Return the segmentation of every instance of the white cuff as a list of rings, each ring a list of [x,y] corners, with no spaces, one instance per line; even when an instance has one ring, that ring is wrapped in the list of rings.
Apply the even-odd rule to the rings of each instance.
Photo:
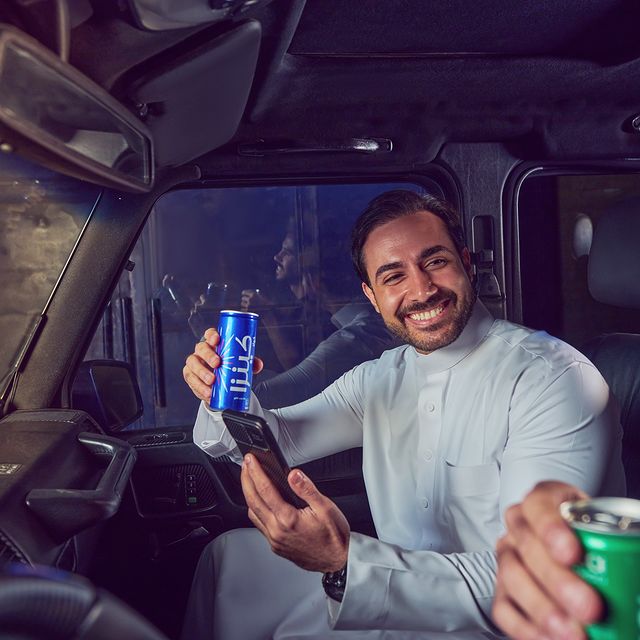
[[[205,402],[201,402],[194,427],[193,436],[194,443],[209,455],[213,457],[217,457],[223,455],[229,455],[235,462],[241,462],[242,456],[237,447],[235,442],[223,422],[220,411],[210,409]]]

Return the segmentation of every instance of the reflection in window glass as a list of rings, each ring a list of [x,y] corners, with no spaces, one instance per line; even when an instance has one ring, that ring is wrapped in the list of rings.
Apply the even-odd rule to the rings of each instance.
[[[265,362],[265,371],[254,379],[254,391],[266,407],[285,406],[315,395],[340,375],[362,361],[378,357],[383,350],[397,345],[365,297],[349,259],[350,233],[353,222],[372,198],[391,188],[407,188],[424,192],[423,186],[402,184],[283,186],[175,190],[159,200],[131,257],[137,269],[123,275],[107,318],[109,339],[105,339],[105,322],[94,343],[103,346],[111,340],[112,354],[97,354],[107,357],[124,354],[127,348],[119,346],[119,319],[129,299],[136,329],[135,357],[145,408],[142,427],[192,426],[199,405],[182,379],[183,362],[207,327],[216,326],[220,309],[245,309],[260,314],[257,353]],[[440,189],[434,185],[432,192],[441,196]]]

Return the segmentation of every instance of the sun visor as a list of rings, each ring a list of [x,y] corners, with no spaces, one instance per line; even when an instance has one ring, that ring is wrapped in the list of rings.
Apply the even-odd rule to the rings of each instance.
[[[261,25],[256,21],[250,20],[187,53],[182,52],[171,62],[148,72],[134,81],[128,95],[147,114],[143,119],[153,134],[157,166],[175,166],[191,160],[226,143],[233,137],[243,114],[252,84],[261,40]]]

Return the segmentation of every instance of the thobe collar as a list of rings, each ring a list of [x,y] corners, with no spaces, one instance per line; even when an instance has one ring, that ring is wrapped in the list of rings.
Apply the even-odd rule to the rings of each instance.
[[[451,368],[457,364],[476,348],[484,339],[493,324],[494,319],[481,301],[477,299],[468,322],[459,337],[451,344],[427,354],[418,353],[414,347],[409,347],[422,371],[429,373],[437,373]]]

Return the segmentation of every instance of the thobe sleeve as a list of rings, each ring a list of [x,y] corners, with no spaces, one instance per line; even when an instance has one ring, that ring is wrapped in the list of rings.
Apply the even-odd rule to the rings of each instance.
[[[515,385],[509,412],[509,431],[500,468],[499,516],[507,506],[520,500],[537,482],[554,479],[572,483],[592,493],[598,493],[604,485],[609,492],[624,491],[624,479],[619,473],[619,424],[608,386],[590,363],[577,362],[550,379],[539,378],[534,368]],[[336,629],[408,629],[442,631],[469,630],[495,631],[490,619],[496,569],[494,550],[441,554],[430,551],[411,551],[358,534],[352,534],[350,539],[346,592],[340,608],[330,607],[332,621]],[[612,478],[608,476],[609,464],[615,471]]]
[[[443,632],[475,630],[497,633],[490,619],[496,568],[495,554],[490,551],[466,553],[442,554],[431,551],[410,551],[361,534],[352,533],[350,537],[346,590],[340,608],[329,607],[332,625],[337,629],[383,629],[433,631]]]
[[[567,368],[559,375],[542,385],[533,385],[526,379],[516,388],[509,416],[509,435],[502,462],[501,477],[502,488],[500,505],[501,513],[510,505],[520,501],[537,482],[544,480],[560,480],[577,486],[593,496],[605,491],[617,496],[625,494],[625,485],[621,462],[621,445],[622,431],[616,402],[608,386],[592,363],[577,361]]]
[[[256,396],[252,394],[248,412],[265,418],[290,465],[298,465],[317,458],[362,445],[363,391],[367,377],[372,374],[373,362],[367,362],[347,372],[321,393],[310,399],[293,406],[272,411],[263,410]],[[241,458],[233,440],[222,421],[221,412],[211,410],[202,402],[194,427],[193,439],[198,446],[212,456],[227,454],[238,462]]]
[[[282,407],[301,402],[320,393],[343,374],[359,364],[377,357],[385,350],[394,345],[393,339],[382,322],[375,319],[371,320],[359,319],[333,333],[319,344],[310,354],[297,365],[256,385],[255,391],[262,404],[268,407]],[[362,314],[363,318],[368,319],[366,315]]]

